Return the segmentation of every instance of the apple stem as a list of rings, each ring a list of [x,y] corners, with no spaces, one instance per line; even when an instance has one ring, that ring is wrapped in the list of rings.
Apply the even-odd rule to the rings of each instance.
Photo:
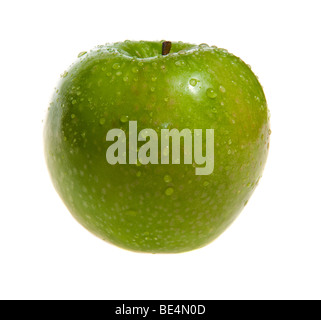
[[[162,55],[164,56],[169,54],[172,46],[172,43],[169,41],[164,41],[162,45]]]

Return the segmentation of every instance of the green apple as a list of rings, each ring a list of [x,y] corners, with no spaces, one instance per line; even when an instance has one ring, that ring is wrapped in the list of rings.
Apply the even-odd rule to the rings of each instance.
[[[246,63],[225,50],[203,44],[199,45],[142,41],[138,42],[126,41],[109,45],[100,46],[89,52],[82,52],[75,63],[63,74],[50,106],[44,129],[45,155],[51,177],[57,191],[76,220],[93,234],[110,243],[132,251],[155,253],[178,253],[192,250],[205,246],[219,236],[235,219],[247,203],[261,177],[268,154],[270,129],[269,124],[269,113],[264,93],[258,80]],[[106,153],[112,142],[106,140],[107,132],[116,128],[123,130],[128,138],[130,121],[137,121],[138,131],[149,128],[159,133],[164,129],[205,129],[214,129],[215,134],[214,143],[214,171],[207,175],[195,175],[195,164],[174,163],[166,164],[110,164],[106,159]],[[137,141],[137,150],[144,144]]]

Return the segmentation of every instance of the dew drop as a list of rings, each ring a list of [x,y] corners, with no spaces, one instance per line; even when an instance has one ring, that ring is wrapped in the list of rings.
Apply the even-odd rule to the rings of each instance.
[[[213,88],[208,88],[210,89],[207,89],[206,93],[209,98],[214,99],[218,96],[217,95],[214,90]]]
[[[75,105],[77,102],[77,100],[72,100],[72,104]]]
[[[166,175],[164,176],[164,180],[167,184],[168,183],[172,182],[172,177],[170,175]]]
[[[133,73],[137,74],[139,71],[140,70],[136,67],[133,67],[132,70]]]
[[[121,115],[120,121],[123,123],[127,123],[129,118],[128,116],[123,115],[122,117]]]
[[[128,82],[129,79],[126,75],[123,79],[124,82]]]
[[[195,87],[196,86],[198,81],[196,79],[192,79],[189,81],[190,85]]]
[[[113,66],[114,71],[115,70],[118,70],[120,68],[120,64],[119,63],[115,63]]]
[[[201,48],[207,48],[210,46],[208,44],[204,43],[203,43],[199,45]]]
[[[68,72],[66,70],[61,76],[62,78],[66,78],[68,76]]]
[[[152,77],[152,79],[150,79],[154,82],[157,81],[157,77]]]
[[[215,108],[213,108],[212,111],[213,113],[217,113],[217,109]]]
[[[121,76],[122,74],[121,70],[120,72],[119,70],[116,74],[117,76]]]
[[[223,86],[219,86],[221,87],[219,88],[222,93],[225,93],[226,91],[226,90]]]
[[[172,188],[167,188],[165,192],[165,195],[169,196],[173,195],[174,191],[174,189]]]
[[[88,53],[86,51],[82,51],[84,52],[80,52],[78,55],[78,59],[79,58],[85,55],[86,54]]]
[[[101,124],[99,125],[104,125],[106,121],[105,118],[101,118],[99,122]]]
[[[155,87],[151,87],[150,91],[151,89],[151,92],[155,92],[156,88],[155,90]]]

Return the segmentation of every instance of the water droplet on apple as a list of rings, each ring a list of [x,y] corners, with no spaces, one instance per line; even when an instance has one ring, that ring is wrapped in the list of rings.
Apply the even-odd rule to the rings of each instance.
[[[208,44],[204,43],[203,43],[199,45],[201,48],[207,48],[210,46]]]
[[[213,108],[212,111],[213,113],[217,113],[217,109],[215,108]]]
[[[271,129],[269,129],[268,132],[269,135],[273,134],[272,133]]]
[[[209,186],[210,183],[207,181],[206,180],[203,184],[204,188],[205,187]]]
[[[191,79],[189,82],[191,86],[196,86],[198,81],[195,79]]]
[[[230,139],[229,138],[228,144],[231,145],[232,144],[232,140]]]
[[[150,79],[154,82],[157,81],[157,77],[153,77]]]
[[[67,77],[68,76],[68,72],[66,71],[60,76],[63,78]]]
[[[206,93],[209,98],[214,99],[218,96],[217,95],[214,90],[213,88],[208,88],[210,89],[207,89]]]
[[[124,115],[122,117],[121,115],[120,121],[123,123],[127,123],[129,119],[129,117]]]
[[[137,72],[138,74],[139,70],[137,67],[133,67],[132,70],[132,72],[136,74]]]
[[[129,79],[126,75],[123,79],[124,82],[128,82]]]
[[[72,114],[71,117],[73,119],[75,119],[76,115],[74,114]]]
[[[222,93],[225,93],[226,91],[226,90],[223,86],[219,86],[221,87],[219,88]]]
[[[119,70],[116,74],[116,76],[121,76],[122,74],[121,70],[120,72]]]
[[[77,100],[72,100],[72,104],[75,105],[77,102]]]
[[[153,92],[155,92],[156,88],[155,90],[155,87],[151,87],[150,91]]]
[[[165,192],[165,195],[169,196],[173,195],[174,191],[174,189],[170,187],[171,188],[167,188]]]
[[[170,175],[166,175],[164,176],[164,180],[167,184],[168,183],[172,182],[172,177]]]
[[[142,174],[141,171],[139,171],[136,173],[136,177],[141,177]]]
[[[114,71],[115,70],[118,70],[120,68],[120,64],[119,63],[115,63],[113,66]]]
[[[105,118],[101,118],[99,121],[100,125],[104,125],[106,121]]]
[[[82,51],[84,52],[80,52],[78,55],[78,59],[79,58],[87,54],[87,52],[86,51]]]

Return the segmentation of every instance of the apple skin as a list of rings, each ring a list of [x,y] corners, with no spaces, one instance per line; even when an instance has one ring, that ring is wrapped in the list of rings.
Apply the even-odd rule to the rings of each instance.
[[[171,53],[165,56],[161,55],[162,42],[125,42],[100,46],[89,52],[80,54],[78,59],[62,77],[50,105],[44,129],[45,157],[54,186],[67,207],[77,221],[92,233],[102,239],[127,250],[152,253],[179,253],[193,250],[207,245],[220,235],[235,219],[247,203],[262,175],[268,154],[270,129],[269,116],[265,95],[257,78],[242,60],[222,49],[205,45],[198,46],[181,42],[173,43]],[[149,127],[159,132],[162,128],[191,129],[215,129],[215,168],[213,174],[206,176],[196,176],[193,165],[178,164],[162,165],[111,165],[106,162],[106,151],[111,142],[106,142],[106,134],[110,129],[119,128],[128,133],[128,120],[138,121],[138,131]]]

